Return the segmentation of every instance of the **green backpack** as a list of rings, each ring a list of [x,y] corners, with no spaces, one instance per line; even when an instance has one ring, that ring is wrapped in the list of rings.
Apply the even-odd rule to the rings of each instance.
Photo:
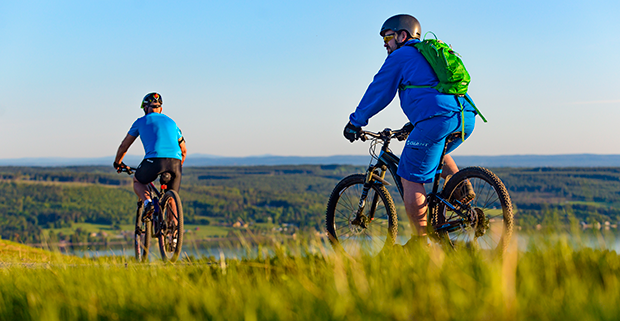
[[[466,97],[467,101],[471,103],[484,122],[488,122],[479,111],[473,102],[466,96],[467,90],[471,79],[458,53],[454,51],[451,47],[444,42],[438,39],[434,33],[429,31],[436,39],[426,39],[426,34],[424,40],[418,43],[412,45],[422,54],[431,66],[438,78],[440,84],[432,87],[442,93]],[[409,86],[401,86],[400,90],[411,88],[429,88],[429,86],[417,86],[411,85]],[[460,106],[462,112],[463,107]]]

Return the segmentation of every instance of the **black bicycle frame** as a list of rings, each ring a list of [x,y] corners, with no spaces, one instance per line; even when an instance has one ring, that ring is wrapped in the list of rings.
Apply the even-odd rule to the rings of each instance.
[[[373,173],[375,168],[387,168],[390,172],[394,179],[394,180],[402,199],[404,195],[402,183],[400,176],[397,173],[398,165],[400,161],[399,157],[394,154],[388,149],[389,140],[384,142],[384,144],[379,155],[378,155],[376,164],[369,167],[369,172]],[[439,180],[440,180],[443,167],[443,160],[445,156],[447,149],[447,145],[452,139],[448,138],[442,152],[439,165],[438,164],[433,182],[432,195],[436,195],[438,191],[439,187]]]
[[[153,231],[155,235],[159,235],[161,228],[161,222],[159,222],[159,214],[162,210],[160,206],[159,202],[161,198],[162,194],[158,191],[153,182],[150,182],[147,186],[148,191],[151,195],[151,197],[154,207],[154,214],[152,218],[153,224]],[[153,194],[154,191],[154,196]]]
[[[394,179],[394,181],[401,196],[402,199],[404,195],[402,182],[400,177],[397,173],[398,165],[400,160],[399,157],[394,154],[390,151],[386,149],[382,149],[378,157],[377,162],[373,167],[376,168],[387,168],[391,174]]]
[[[400,158],[391,152],[388,147],[389,145],[389,140],[385,141],[380,153],[377,158],[377,163],[369,166],[367,173],[372,174],[377,169],[388,170],[392,176],[402,199],[404,199],[404,193],[401,178],[397,173],[398,165],[400,161]],[[440,158],[440,162],[436,170],[431,193],[427,195],[428,202],[430,207],[433,208],[439,203],[443,203],[449,208],[460,216],[465,215],[449,202],[438,194],[439,188],[439,183],[444,164],[443,161],[447,151],[448,144],[455,139],[460,139],[459,133],[450,135],[447,139]],[[371,186],[365,186],[361,200],[365,200],[368,191]],[[376,180],[378,180],[385,185],[389,184],[381,177],[372,176]],[[370,213],[374,213],[374,209],[376,201],[373,200],[373,207]],[[369,177],[366,182],[372,181]],[[362,203],[360,203],[360,208],[362,208]]]

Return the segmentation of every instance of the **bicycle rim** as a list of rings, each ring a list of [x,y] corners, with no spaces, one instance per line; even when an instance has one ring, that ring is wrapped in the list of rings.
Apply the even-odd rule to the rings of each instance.
[[[359,207],[360,198],[362,194],[364,182],[364,175],[358,174],[344,178],[334,189],[329,199],[326,214],[326,226],[329,239],[336,250],[343,250],[352,255],[375,255],[386,247],[391,247],[395,241],[397,230],[397,219],[395,207],[391,197],[383,185],[374,184],[370,189],[362,212],[365,222],[361,224],[355,221]]]
[[[182,205],[179,195],[174,190],[170,190],[165,193],[161,203],[160,223],[162,227],[158,237],[161,256],[163,261],[175,262],[180,255],[183,241],[183,231],[184,227]]]
[[[480,167],[471,167],[458,171],[448,182],[442,194],[443,198],[448,199],[465,217],[459,216],[457,212],[444,204],[439,205],[438,213],[444,216],[438,218],[435,228],[440,236],[453,248],[474,248],[492,256],[501,256],[505,251],[511,239],[513,226],[513,217],[511,200],[506,188],[498,177],[487,169]],[[461,204],[455,200],[464,195],[463,188],[468,182],[475,192],[475,196],[467,205]]]

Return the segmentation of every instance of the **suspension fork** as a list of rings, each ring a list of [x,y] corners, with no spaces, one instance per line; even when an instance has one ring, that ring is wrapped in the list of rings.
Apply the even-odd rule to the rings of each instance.
[[[366,201],[373,184],[377,181],[387,184],[385,180],[386,167],[383,165],[378,163],[378,164],[369,166],[367,170],[363,188],[361,193],[355,218],[351,223],[363,227],[361,228],[366,228],[372,219],[373,221],[379,198],[378,193],[375,193],[372,198],[369,211],[364,216],[364,211],[366,207]],[[378,169],[380,171],[376,173]]]
[[[370,183],[374,180],[378,180],[387,186],[387,182],[385,180],[385,176],[388,168],[384,165],[377,164],[373,169],[373,171],[369,171],[370,175],[367,174],[366,182]],[[371,222],[374,218],[379,198],[379,193],[374,193],[372,201],[371,206],[368,216]],[[378,169],[379,171],[379,176],[373,173]],[[369,187],[370,189],[370,184]]]

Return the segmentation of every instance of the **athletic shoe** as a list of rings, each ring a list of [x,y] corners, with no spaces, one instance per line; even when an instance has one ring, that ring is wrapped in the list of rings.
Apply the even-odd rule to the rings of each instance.
[[[459,201],[461,204],[466,205],[472,201],[476,196],[475,192],[471,183],[469,180],[465,180],[464,183],[460,184],[455,189],[453,193],[453,199]],[[451,177],[453,175],[449,175],[445,180],[444,185],[444,190]]]
[[[467,180],[462,184],[461,184],[453,191],[454,199],[458,200],[461,204],[465,205],[471,202],[476,196],[475,192],[472,185],[469,180]]]

